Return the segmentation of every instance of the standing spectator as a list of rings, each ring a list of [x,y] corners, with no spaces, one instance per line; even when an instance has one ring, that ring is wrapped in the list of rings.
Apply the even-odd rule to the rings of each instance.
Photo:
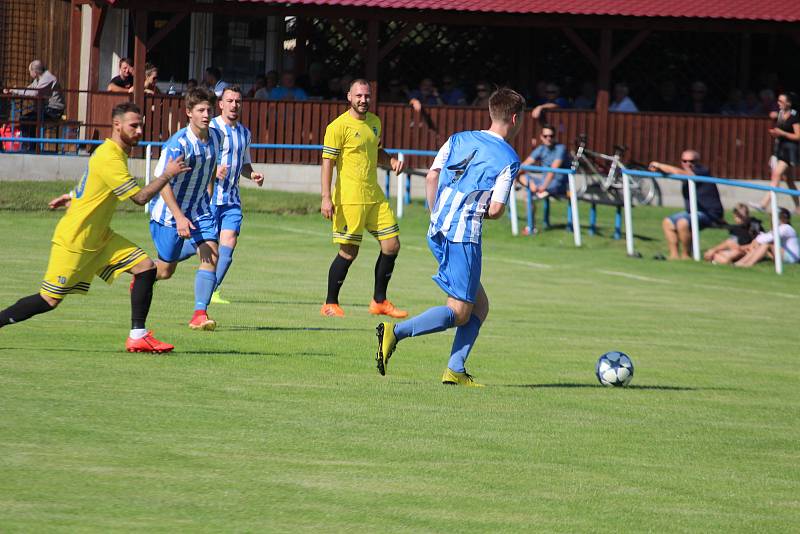
[[[739,202],[733,210],[734,219],[736,224],[729,226],[729,237],[719,244],[706,251],[704,255],[704,259],[715,264],[729,264],[734,262],[744,256],[748,249],[747,245],[751,243],[757,235],[764,231],[760,220],[756,218],[751,218],[749,212],[748,206]]]
[[[571,158],[565,145],[557,142],[555,135],[555,128],[549,125],[544,125],[540,134],[540,142],[523,162],[521,166],[534,165],[556,169],[568,169],[571,165]],[[550,172],[543,174],[531,175],[525,171],[521,171],[518,178],[519,183],[529,188],[540,198],[550,195],[559,196],[565,195],[567,191],[568,179],[565,174]],[[535,139],[532,144],[536,144]]]
[[[667,112],[679,112],[683,110],[683,106],[681,100],[679,99],[675,82],[671,80],[665,80],[660,83],[658,91],[649,102],[648,109],[652,111]]]
[[[133,65],[129,58],[120,58],[118,65],[118,74],[116,77],[112,78],[107,87],[107,91],[111,92],[128,93],[132,93],[134,90],[133,83],[134,79],[133,72]]]
[[[213,91],[217,98],[220,98],[224,90],[229,84],[222,80],[222,73],[220,69],[212,66],[207,68],[205,72],[205,81],[209,89]]]
[[[630,90],[625,82],[619,82],[614,85],[613,92],[613,100],[609,106],[609,111],[614,112],[638,112],[638,108],[633,101],[628,95]]]
[[[690,90],[690,98],[685,111],[692,113],[713,114],[719,112],[719,108],[708,96],[708,89],[705,83],[701,81],[696,81],[692,83]]]
[[[777,187],[783,178],[786,182],[789,189],[797,189],[793,178],[790,174],[790,167],[795,168],[800,160],[800,118],[797,111],[793,107],[798,100],[796,94],[787,92],[779,95],[777,100],[779,111],[770,114],[770,117],[776,119],[776,126],[767,130],[774,139],[773,155],[775,162],[771,171],[770,183],[771,187]],[[759,204],[751,204],[751,206],[760,211],[765,211],[770,201],[770,196],[768,192]],[[800,198],[792,196],[796,212],[800,212]]]
[[[489,98],[491,93],[489,83],[484,80],[477,82],[475,89],[476,96],[471,105],[474,107],[478,107],[488,109],[489,102]]]
[[[451,76],[447,75],[442,78],[442,91],[440,95],[442,101],[445,105],[458,106],[466,105],[466,95],[460,88],[456,86],[455,79]]]
[[[685,211],[679,212],[663,219],[662,228],[669,247],[669,260],[690,259],[690,253],[692,242],[690,219],[689,192],[688,181],[684,181],[682,187],[682,194],[684,199]],[[697,181],[696,186],[699,230],[724,221],[724,212],[716,184]],[[680,167],[654,161],[649,164],[649,169],[654,172],[660,172],[667,174],[696,176],[709,176],[710,170],[701,164],[699,151],[688,149],[682,152]],[[657,256],[658,259],[664,259],[663,256]]]
[[[281,82],[279,86],[272,89],[269,94],[269,98],[273,100],[287,100],[304,101],[308,99],[306,92],[302,88],[295,86],[295,75],[290,71],[284,71],[281,76]]]
[[[789,210],[780,207],[779,216],[778,234],[780,238],[782,246],[782,258],[784,262],[793,264],[800,262],[800,244],[797,233],[791,225],[791,216]],[[745,256],[734,264],[738,267],[750,267],[761,260],[765,257],[774,258],[774,228],[772,231],[759,234],[755,239],[749,250]]]
[[[439,94],[437,89],[432,79],[430,78],[423,78],[419,83],[418,89],[412,90],[409,95],[409,98],[418,100],[423,106],[438,105],[442,105],[443,101]]]
[[[158,68],[148,62],[145,67],[145,72],[144,93],[153,95],[161,93],[157,86],[158,76]]]
[[[40,60],[34,60],[29,65],[29,71],[32,81],[25,89],[4,89],[3,92],[22,96],[47,98],[47,102],[42,109],[38,102],[34,105],[33,109],[21,115],[21,131],[24,137],[36,137],[36,123],[43,120],[60,120],[64,112],[65,104],[62,92],[57,79],[44,65]]]
[[[277,87],[278,81],[278,72],[274,70],[269,70],[264,78],[265,82],[263,87],[259,88],[254,94],[254,98],[258,99],[265,100],[269,99],[270,92]]]
[[[597,92],[595,83],[590,80],[586,80],[581,85],[581,91],[579,96],[574,100],[573,105],[574,109],[590,110],[594,109],[596,105],[596,96]]]

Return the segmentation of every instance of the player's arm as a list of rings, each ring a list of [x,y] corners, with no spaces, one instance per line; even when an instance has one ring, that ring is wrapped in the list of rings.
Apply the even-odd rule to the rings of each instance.
[[[173,190],[170,184],[167,182],[161,190],[161,196],[167,206],[175,219],[176,229],[179,236],[187,239],[190,235],[190,230],[195,229],[195,227],[182,211],[177,201]]]
[[[262,186],[264,181],[264,177],[263,173],[255,172],[251,163],[245,163],[242,168],[241,176],[249,179],[253,182],[260,187]]]
[[[686,175],[692,175],[693,173],[688,172],[682,168],[675,166],[655,161],[652,161],[648,167],[650,171],[656,172],[660,172],[665,174]]]
[[[321,182],[321,214],[327,219],[331,219],[334,213],[335,208],[332,202],[331,189],[333,174],[333,169],[335,165],[335,160],[323,157],[322,161]]]
[[[191,169],[184,162],[182,155],[177,158],[169,161],[165,166],[163,173],[154,179],[130,198],[135,203],[142,206],[148,202],[165,187],[174,176],[176,176]]]
[[[331,219],[334,215],[335,207],[332,201],[331,188],[333,177],[333,170],[339,157],[340,157],[344,143],[342,131],[335,120],[327,126],[324,136],[322,154],[321,179],[321,205],[320,210],[322,215],[327,219]]]
[[[64,194],[57,197],[51,200],[48,204],[49,209],[53,210],[62,207],[68,208],[71,204],[72,196],[69,192],[68,194]]]
[[[434,209],[441,171],[449,157],[451,142],[449,137],[446,142],[440,148],[426,176],[426,196],[428,208],[431,212]]]
[[[508,201],[512,187],[519,170],[519,163],[507,166],[500,174],[496,180],[489,206],[485,216],[490,219],[497,219],[503,216],[505,210],[505,206]]]
[[[397,174],[401,173],[404,167],[404,162],[399,160],[398,158],[393,157],[389,154],[382,148],[378,148],[378,162],[379,166],[385,167],[389,167]]]

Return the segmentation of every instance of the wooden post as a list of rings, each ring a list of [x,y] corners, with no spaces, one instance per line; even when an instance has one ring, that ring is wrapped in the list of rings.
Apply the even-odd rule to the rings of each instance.
[[[147,18],[148,12],[144,10],[137,10],[133,12],[134,18],[134,101],[145,113],[144,99],[144,90],[146,54],[147,32]]]
[[[296,40],[294,58],[294,66],[293,70],[296,76],[299,76],[306,72],[307,53],[306,40],[307,42],[309,31],[309,21],[299,16],[297,17]]]
[[[77,120],[78,112],[78,93],[76,92],[80,87],[81,40],[82,36],[82,26],[81,5],[72,0],[70,10],[69,58],[68,61],[68,68],[67,89],[74,92],[68,92],[67,105],[67,116],[69,120]]]
[[[100,42],[106,14],[107,6],[98,6],[92,3],[91,10],[91,30],[92,32],[90,44],[90,52],[88,76],[88,91],[94,91],[100,90],[99,83]]]
[[[598,61],[598,72],[597,85],[598,91],[596,104],[597,124],[597,130],[596,141],[592,143],[601,151],[607,151],[607,147],[609,131],[609,101],[610,79],[612,56],[612,30],[604,28],[601,32],[601,40]]]
[[[370,19],[367,23],[367,44],[366,49],[367,57],[365,58],[366,66],[366,78],[370,81],[371,97],[373,109],[377,110],[379,92],[378,81],[378,57],[380,53],[379,46],[379,25],[380,23],[378,19]]]

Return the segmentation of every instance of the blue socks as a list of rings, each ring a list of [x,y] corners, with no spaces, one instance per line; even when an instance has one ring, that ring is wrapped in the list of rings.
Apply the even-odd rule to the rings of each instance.
[[[216,272],[216,288],[220,286],[232,262],[233,248],[226,246],[220,246],[219,248]]]
[[[216,287],[216,275],[213,271],[199,270],[196,272],[195,287],[195,310],[207,310],[208,305],[215,287]]]
[[[451,356],[447,366],[453,371],[462,373],[465,372],[465,363],[474,344],[478,336],[481,326],[481,322],[477,316],[472,314],[468,322],[457,328],[451,351]]]
[[[179,256],[177,261],[181,262],[195,255],[197,248],[194,243],[191,239],[184,239],[182,248]]]
[[[452,310],[447,306],[440,306],[431,308],[421,314],[401,323],[396,324],[393,330],[398,341],[408,337],[413,337],[443,331],[453,327],[455,322],[455,316]]]

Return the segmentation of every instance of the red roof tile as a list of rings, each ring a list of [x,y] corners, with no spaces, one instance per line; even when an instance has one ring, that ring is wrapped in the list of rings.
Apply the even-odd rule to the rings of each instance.
[[[696,0],[576,0],[545,1],[541,0],[290,0],[286,2],[276,2],[272,0],[237,0],[245,2],[259,2],[280,3],[284,5],[331,5],[393,9],[444,10],[475,12],[542,14],[600,15],[640,17],[674,17],[780,21],[785,22],[800,21],[800,10],[789,7],[791,3],[784,0],[707,0],[703,2]]]

